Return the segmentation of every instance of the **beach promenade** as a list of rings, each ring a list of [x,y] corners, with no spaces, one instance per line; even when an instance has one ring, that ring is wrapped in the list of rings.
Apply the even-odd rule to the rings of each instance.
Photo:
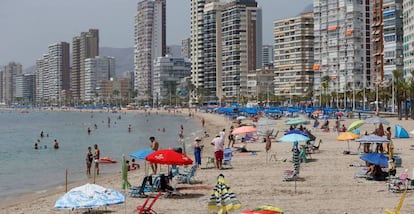
[[[283,182],[284,170],[292,169],[293,164],[289,161],[292,157],[292,144],[273,141],[270,154],[276,154],[276,160],[266,161],[265,143],[260,139],[255,143],[247,143],[247,150],[254,152],[240,153],[234,151],[232,161],[232,169],[219,170],[212,168],[198,170],[195,179],[198,184],[174,184],[183,195],[159,199],[154,205],[153,209],[160,213],[184,214],[189,213],[215,213],[207,210],[207,204],[218,175],[223,174],[232,190],[242,204],[242,208],[231,213],[240,213],[246,209],[253,209],[259,206],[268,205],[282,208],[285,213],[301,214],[305,213],[326,214],[362,213],[367,214],[385,213],[385,208],[394,209],[400,199],[401,193],[393,193],[388,191],[385,181],[370,181],[360,178],[353,178],[356,172],[364,169],[358,165],[365,164],[357,155],[344,155],[342,151],[347,150],[347,143],[336,139],[338,133],[332,131],[328,133],[317,129],[311,131],[315,136],[323,141],[317,153],[312,154],[308,163],[302,163],[300,169],[300,176],[304,181],[297,181],[295,190],[295,182]],[[64,194],[64,188],[55,189],[42,193],[27,194],[10,204],[1,205],[0,213],[62,213],[66,212],[53,209],[55,201]],[[414,142],[412,138],[402,139],[394,139],[394,125],[398,124],[402,126],[409,132],[414,129],[414,124],[412,120],[398,120],[394,118],[387,118],[392,129],[396,155],[400,156],[402,160],[402,167],[397,168],[397,176],[407,169],[411,178],[414,165],[414,151],[411,146]],[[194,119],[200,121],[203,117],[206,122],[205,129],[210,133],[210,138],[203,138],[202,142],[205,146],[202,154],[203,168],[208,157],[213,157],[213,147],[210,143],[212,138],[224,127],[227,135],[232,121],[220,115],[208,113],[196,112]],[[101,212],[96,213],[136,213],[135,206],[143,204],[145,199],[131,197],[127,194],[126,204],[100,208]],[[121,191],[121,171],[110,175],[98,176],[95,184]],[[409,191],[400,213],[414,213],[414,193]],[[128,179],[131,184],[136,186],[140,185],[144,175],[144,169],[129,172]],[[275,121],[277,125],[270,127],[280,131],[277,139],[283,135],[283,131],[288,128],[283,119]],[[362,134],[366,131],[373,132],[375,125],[371,124],[364,124],[360,129]],[[93,181],[92,179],[69,184],[69,189]],[[350,141],[351,151],[357,151],[358,143]],[[342,122],[348,127],[354,120],[346,119]],[[184,109],[183,116],[188,116],[188,112]],[[165,172],[167,167],[162,165],[161,170]],[[191,150],[189,157],[194,157]],[[229,142],[226,137],[225,146]],[[331,127],[335,123],[331,120]],[[306,127],[311,129],[311,124]]]

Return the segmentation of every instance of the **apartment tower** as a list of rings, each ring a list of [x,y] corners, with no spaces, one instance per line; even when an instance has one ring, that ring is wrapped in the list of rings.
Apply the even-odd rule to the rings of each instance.
[[[22,73],[22,65],[19,63],[13,62],[11,62],[6,65],[5,64],[2,82],[3,88],[3,102],[7,104],[11,104],[15,102],[16,92],[16,76],[21,75]]]
[[[345,91],[355,89],[355,90],[367,88],[372,86],[372,69],[371,18],[370,0],[353,1],[341,0],[314,0],[314,29],[315,43],[314,57],[315,61],[314,68],[315,73],[314,78],[314,93],[317,98],[320,98],[322,94],[332,94],[332,92],[344,94]],[[337,108],[339,105],[339,96],[335,97]]]
[[[405,76],[407,75],[411,76],[411,72],[414,71],[414,4],[413,0],[403,0],[403,29],[404,35],[403,39],[404,51],[403,53],[404,57],[404,67],[403,72]]]
[[[295,17],[278,20],[274,22],[274,39],[275,43],[274,56],[274,93],[283,97],[287,100],[291,101],[293,96],[300,97],[305,97],[313,87],[313,65],[314,51],[313,47],[314,43],[314,30],[313,13],[305,13]]]
[[[69,53],[70,55],[69,43],[65,42],[58,42],[48,46],[48,53],[44,55],[41,59],[37,60],[35,73],[36,75],[36,97],[37,101],[45,101],[55,103],[62,101],[66,95],[62,92],[66,92],[70,90],[70,67],[69,62],[70,58]]]
[[[93,58],[99,55],[99,29],[91,29],[87,32],[83,32],[78,36],[74,37],[72,41],[72,58],[71,81],[71,91],[72,97],[76,100],[84,100],[85,94],[85,60],[88,58]]]
[[[166,52],[166,0],[143,0],[138,3],[137,9],[137,13],[135,17],[135,48],[134,53],[135,81],[134,86],[138,93],[138,99],[147,101],[152,99],[153,90],[152,86],[153,72],[153,64],[156,58],[159,57],[165,56]]]

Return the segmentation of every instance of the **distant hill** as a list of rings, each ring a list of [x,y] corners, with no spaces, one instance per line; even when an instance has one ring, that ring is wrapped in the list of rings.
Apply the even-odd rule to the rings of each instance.
[[[116,70],[116,77],[121,77],[123,72],[128,71],[133,71],[134,69],[134,49],[133,47],[127,48],[122,48],[104,47],[100,47],[100,55],[103,56],[110,56],[115,58]]]

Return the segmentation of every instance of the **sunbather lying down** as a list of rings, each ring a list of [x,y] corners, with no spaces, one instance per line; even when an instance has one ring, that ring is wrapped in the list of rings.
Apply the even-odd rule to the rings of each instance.
[[[246,147],[247,145],[248,144],[244,144],[241,146],[236,146],[234,147],[236,151],[241,152],[249,152]]]

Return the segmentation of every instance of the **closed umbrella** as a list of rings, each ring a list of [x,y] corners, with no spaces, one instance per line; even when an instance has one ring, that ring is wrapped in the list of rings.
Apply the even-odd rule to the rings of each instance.
[[[208,209],[212,210],[218,213],[218,214],[227,213],[227,211],[231,211],[236,210],[241,208],[241,204],[240,202],[236,197],[236,196],[231,190],[227,183],[224,179],[224,175],[220,174],[217,179],[217,183],[214,188],[211,195],[210,196],[208,204]]]
[[[293,163],[293,167],[295,171],[295,176],[299,175],[300,165],[300,161],[298,143],[296,140],[294,143],[293,141],[294,146],[293,151],[293,155],[292,159]]]
[[[128,189],[132,186],[131,185],[128,181],[128,177],[127,179],[128,173],[128,168],[126,164],[125,155],[122,155],[122,168],[121,172],[122,176],[122,189]]]

